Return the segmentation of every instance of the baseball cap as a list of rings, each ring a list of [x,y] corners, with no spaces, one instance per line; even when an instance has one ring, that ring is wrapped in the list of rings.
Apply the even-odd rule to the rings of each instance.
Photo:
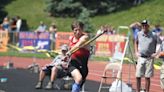
[[[65,44],[61,46],[61,50],[65,50],[68,51],[68,46]]]
[[[143,25],[149,25],[149,21],[148,20],[144,20],[140,23]]]

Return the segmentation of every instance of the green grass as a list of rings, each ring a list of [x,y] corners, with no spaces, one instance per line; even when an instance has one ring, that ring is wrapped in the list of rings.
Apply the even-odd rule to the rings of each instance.
[[[131,8],[130,9],[119,12],[116,12],[109,15],[102,16],[98,16],[92,19],[92,22],[95,23],[96,26],[101,26],[99,25],[105,24],[107,23],[112,25],[116,27],[116,28],[121,25],[123,25],[127,26],[136,21],[140,21],[144,19],[147,19],[151,21],[149,22],[153,25],[159,22],[162,24],[160,25],[164,25],[164,21],[161,20],[164,20],[164,15],[163,11],[164,13],[163,7],[164,9],[164,1],[162,0],[150,0],[141,5]]]
[[[120,25],[125,25],[127,26],[133,22],[137,21],[141,21],[143,19],[149,19],[152,25],[157,24],[155,23],[160,22],[162,26],[163,24],[164,26],[164,5],[164,1],[162,0],[146,0],[144,1],[146,2],[141,5],[136,6],[129,9],[124,10],[110,14],[106,15],[98,16],[91,18],[91,22],[97,30],[101,25],[106,24],[110,24],[114,26],[116,28]],[[74,19],[72,18],[56,18],[48,17],[47,13],[44,12],[45,6],[46,8],[45,0],[15,0],[13,1],[5,7],[5,11],[7,11],[9,15],[10,16],[14,16],[18,15],[22,17],[24,19],[26,19],[28,24],[31,29],[36,29],[38,25],[41,20],[45,22],[48,26],[53,22],[55,22],[58,27],[59,31],[70,31],[70,25]]]
[[[0,55],[1,57],[6,56],[11,56],[20,57],[33,58],[33,57],[40,58],[50,58],[48,57],[47,57],[45,53],[25,53],[14,51],[10,51],[6,52],[0,52]]]
[[[40,21],[44,21],[47,25],[48,26],[53,22],[57,24],[59,32],[60,31],[69,31],[70,29],[70,25],[72,21],[72,19],[70,18],[57,18],[49,17],[47,13],[44,12],[45,6],[45,0],[14,0],[14,1],[5,7],[5,9],[8,13],[10,17],[17,16],[17,15],[22,16],[20,17],[26,20],[27,20],[27,24],[28,24],[31,30],[33,30],[37,28],[39,24]]]

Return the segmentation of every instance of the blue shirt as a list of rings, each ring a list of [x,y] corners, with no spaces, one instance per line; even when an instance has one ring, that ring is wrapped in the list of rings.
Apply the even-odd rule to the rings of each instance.
[[[137,33],[140,31],[138,28],[133,27],[132,29],[133,35],[133,39],[135,39],[135,41],[137,37]]]

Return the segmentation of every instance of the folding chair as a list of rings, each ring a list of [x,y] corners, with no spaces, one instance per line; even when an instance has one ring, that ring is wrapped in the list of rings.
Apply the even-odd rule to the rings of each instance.
[[[56,86],[57,89],[60,90],[64,89],[65,90],[71,90],[72,86],[72,85],[74,82],[73,78],[69,76],[66,76],[58,80],[58,82]]]
[[[101,78],[100,84],[98,92],[101,92],[102,88],[105,89],[109,89],[110,87],[109,83],[107,83],[107,79],[114,79],[112,80],[116,79],[120,80],[120,79],[122,75],[121,72],[122,74],[122,67],[123,61],[125,54],[126,49],[129,41],[128,37],[123,37],[125,40],[126,41],[125,44],[123,52],[119,52],[118,49],[120,48],[119,46],[120,42],[117,43],[115,47],[115,52],[113,54],[112,58],[110,58],[110,61],[105,67],[102,75]],[[114,73],[118,72],[117,73],[117,74]]]
[[[100,83],[99,89],[98,92],[101,92],[102,89],[102,87],[103,89],[109,89],[111,87],[108,85],[108,83],[107,83],[107,79],[113,79],[113,80],[117,78],[117,76],[114,74],[117,71],[118,72],[120,70],[120,64],[119,63],[109,63],[106,65],[102,76],[101,76],[101,82]],[[113,72],[112,76],[110,76],[108,75],[108,72]],[[113,71],[114,71],[114,72]]]

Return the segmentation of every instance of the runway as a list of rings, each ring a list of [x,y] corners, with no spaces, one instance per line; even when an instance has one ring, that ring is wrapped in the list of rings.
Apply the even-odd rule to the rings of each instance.
[[[70,92],[70,90],[56,90],[58,89],[50,90],[44,90],[46,89],[37,90],[34,88],[38,79],[38,74],[34,73],[32,73],[26,69],[34,60],[31,58],[9,57],[0,57],[0,66],[3,66],[8,60],[12,60],[16,69],[9,70],[5,70],[0,67],[0,79],[3,78],[7,78],[7,82],[2,83],[1,81],[0,84],[0,92]],[[88,65],[89,69],[89,73],[87,77],[87,80],[85,84],[85,90],[88,92],[98,92],[98,90],[101,78],[102,73],[105,66],[108,62],[96,61],[89,61]],[[128,64],[124,64],[123,66],[122,75],[122,80],[127,83],[131,82],[130,83],[132,84],[132,88],[134,89],[136,88],[135,69],[133,65],[132,64],[131,69]],[[150,92],[162,92],[162,89],[160,88],[160,84],[159,80],[160,72],[159,70],[155,70],[154,73],[155,73],[153,78],[151,79],[151,83]],[[52,59],[36,59],[35,62],[41,66],[42,66],[52,61],[50,60]],[[45,83],[44,86],[45,88],[47,81],[48,83],[48,78],[47,78],[44,83]],[[145,83],[144,78],[143,77],[142,82],[143,87]],[[110,92],[107,90],[105,90],[101,92]],[[130,74],[130,79],[129,76],[129,72]],[[110,83],[112,83],[111,81]]]
[[[38,78],[38,73],[32,73],[31,71],[24,69],[3,69],[1,66],[0,69],[0,77],[1,79],[3,78],[7,78],[7,80],[8,81],[4,82],[1,81],[0,86],[0,92],[28,92],[70,92],[70,90],[59,90],[55,88],[51,90],[48,90],[44,89],[44,87],[45,87],[47,83],[49,78],[47,77],[44,82],[43,86],[43,89],[35,89],[35,86],[37,82]],[[94,81],[88,80],[87,80],[85,84],[85,90],[88,92],[97,92],[99,85],[99,83]],[[56,80],[56,84],[60,85],[59,82],[61,80]]]

